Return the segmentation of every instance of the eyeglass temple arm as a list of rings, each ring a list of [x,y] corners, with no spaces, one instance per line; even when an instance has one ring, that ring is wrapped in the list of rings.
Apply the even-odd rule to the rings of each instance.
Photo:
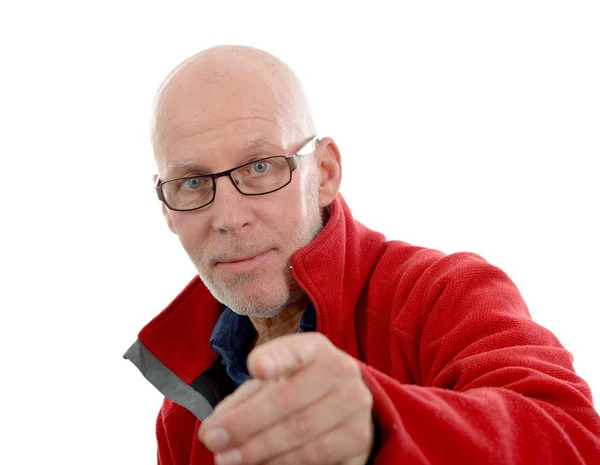
[[[310,140],[294,155],[288,158],[287,159],[291,169],[293,172],[297,167],[301,160],[304,156],[314,152],[316,148],[316,144],[321,140],[317,137],[319,136],[315,136]]]
[[[156,181],[154,187],[159,200],[162,202],[165,202],[164,195],[163,197],[162,187],[161,189],[162,182],[158,176],[156,179]]]

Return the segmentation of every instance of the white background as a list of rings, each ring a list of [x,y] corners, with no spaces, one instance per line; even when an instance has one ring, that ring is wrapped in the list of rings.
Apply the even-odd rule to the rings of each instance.
[[[154,420],[162,398],[122,356],[141,328],[174,297],[195,273],[175,237],[165,228],[152,187],[153,164],[148,135],[151,100],[160,80],[181,60],[205,47],[223,43],[238,43],[262,47],[292,65],[304,82],[321,135],[334,136],[342,152],[345,167],[342,190],[357,219],[393,238],[450,252],[472,250],[506,271],[519,286],[535,319],[552,330],[574,355],[576,369],[592,386],[596,399],[600,398],[598,314],[600,273],[598,156],[600,152],[600,18],[598,1],[518,1],[494,2],[216,2],[12,2],[0,8],[0,162],[2,204],[1,273],[2,440],[0,463],[138,464],[155,462]]]

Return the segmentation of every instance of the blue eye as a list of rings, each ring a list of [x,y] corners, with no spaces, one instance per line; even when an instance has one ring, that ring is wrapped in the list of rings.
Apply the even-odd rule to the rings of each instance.
[[[186,180],[186,187],[190,188],[190,189],[194,190],[198,189],[202,187],[206,184],[206,180],[203,178],[198,177],[196,178],[190,178]]]
[[[262,162],[253,163],[252,168],[253,173],[258,174],[264,174],[269,168],[269,163],[264,161],[260,161]]]

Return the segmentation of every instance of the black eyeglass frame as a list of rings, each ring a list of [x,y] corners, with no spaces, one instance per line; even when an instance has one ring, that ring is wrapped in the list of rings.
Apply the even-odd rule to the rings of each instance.
[[[248,196],[255,196],[264,195],[275,192],[282,189],[291,183],[292,179],[292,173],[297,169],[300,162],[304,156],[314,152],[319,141],[318,136],[313,136],[296,154],[289,156],[284,155],[267,157],[255,160],[221,172],[212,174],[187,176],[175,178],[163,181],[158,177],[154,186],[159,200],[164,203],[166,207],[173,211],[194,211],[205,207],[211,204],[215,200],[217,186],[216,179],[226,176],[230,179],[233,185],[240,194]],[[275,189],[266,192],[258,193],[246,193],[241,191],[238,185],[230,173],[244,167],[275,158],[284,158],[289,166],[290,172],[289,180],[281,186]],[[212,190],[213,194],[210,201],[200,206],[189,209],[184,209],[174,208],[170,206],[165,197],[163,191],[163,186],[171,182],[197,178],[210,178],[212,181]]]

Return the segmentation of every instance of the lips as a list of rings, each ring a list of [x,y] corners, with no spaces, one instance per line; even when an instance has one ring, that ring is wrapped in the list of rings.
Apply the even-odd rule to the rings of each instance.
[[[263,252],[247,255],[242,256],[223,259],[217,261],[216,263],[219,264],[226,264],[243,262],[260,256],[264,254],[269,251],[264,251],[266,252]]]
[[[239,273],[251,271],[253,269],[258,267],[267,257],[272,249],[265,250],[267,251],[257,253],[240,255],[231,257],[221,258],[214,263],[216,267],[224,271],[231,273]]]

